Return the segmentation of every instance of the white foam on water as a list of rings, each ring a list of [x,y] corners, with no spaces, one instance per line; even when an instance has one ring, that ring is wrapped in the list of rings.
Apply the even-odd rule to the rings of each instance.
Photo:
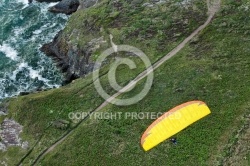
[[[28,0],[16,0],[16,2],[20,3],[24,3],[22,4],[27,5],[29,3]]]
[[[20,19],[23,20],[25,18],[21,15],[20,14]]]
[[[53,2],[55,3],[50,3],[49,2],[48,7],[51,7],[59,3],[57,2]]]
[[[24,28],[17,28],[13,30],[15,37],[17,37],[23,33],[24,33]],[[11,41],[17,41],[15,40],[17,39],[13,40]]]
[[[29,4],[28,0],[16,0],[17,3],[22,3],[24,6],[21,8],[23,9],[29,6]]]
[[[4,5],[5,1],[6,0],[1,0],[0,3],[0,7],[2,7]]]
[[[53,6],[57,4],[59,2],[56,2],[52,3],[41,3],[37,4],[39,5],[41,9],[41,13],[45,15],[48,13],[48,8]]]
[[[49,24],[46,24],[40,27],[41,28],[34,31],[33,32],[34,36],[35,35],[41,34],[44,30],[55,28],[54,27],[58,25],[55,23],[52,24],[52,25],[48,23]],[[55,35],[53,32],[51,36],[55,36]]]
[[[23,68],[28,66],[28,64],[24,62],[20,63],[17,69],[13,71],[11,76],[10,77],[11,80],[15,81],[16,80],[16,76],[19,72],[23,70]]]
[[[19,59],[20,58],[16,55],[18,55],[17,51],[8,44],[4,43],[2,44],[4,45],[0,45],[0,52],[4,53],[6,56],[7,57],[14,61],[18,61]]]
[[[0,44],[0,51],[7,57],[14,61],[14,66],[9,67],[0,72],[2,76],[1,75],[0,82],[0,99],[1,99],[18,95],[21,92],[27,92],[36,90],[37,86],[41,83],[42,88],[56,88],[60,87],[60,82],[58,82],[60,76],[56,75],[52,79],[55,70],[55,74],[57,74],[55,65],[53,67],[51,60],[39,51],[39,49],[42,45],[42,44],[50,42],[59,30],[63,29],[64,24],[58,24],[57,20],[67,20],[68,16],[62,14],[52,15],[49,11],[48,13],[48,8],[57,4],[58,3],[39,3],[34,0],[32,5],[28,5],[28,0],[12,0],[9,2],[8,0],[8,6],[6,3],[6,8],[2,8],[7,15],[8,13],[8,17],[1,18],[0,22],[6,24],[10,24],[13,19],[19,20],[23,20],[26,16],[25,17],[26,12],[22,12],[26,7],[35,8],[35,9],[39,8],[40,12],[38,14],[34,19],[30,21],[32,24],[29,23],[21,25],[16,25],[12,29],[11,34],[4,39],[2,47]],[[35,48],[39,55],[35,54],[36,59],[26,51],[21,48],[26,47],[33,52]],[[34,24],[39,23],[40,19],[45,23],[38,27],[34,29],[30,27]],[[31,35],[26,31],[32,29]],[[1,8],[1,3],[5,0],[0,0],[0,6]],[[30,47],[31,45],[35,47],[34,49]],[[15,16],[19,13],[18,17]],[[57,80],[57,83],[53,82]],[[20,53],[16,50],[21,51]],[[0,31],[1,34],[1,28]]]
[[[36,35],[37,35],[43,32],[41,31],[43,30],[39,29],[37,30],[36,30],[32,33]]]
[[[37,79],[46,83],[47,82],[49,82],[49,80],[45,78],[44,78],[41,76],[39,71],[33,69],[32,67],[28,66],[27,69],[29,70],[30,76],[29,74],[30,78],[34,79],[38,78]]]
[[[45,78],[42,77],[42,75],[40,75],[40,71],[36,70],[35,70],[25,62],[21,62],[16,70],[13,71],[11,76],[10,77],[14,82],[16,79],[16,75],[24,69],[27,69],[29,72],[29,77],[33,79],[37,79],[46,83],[50,81],[49,80]]]

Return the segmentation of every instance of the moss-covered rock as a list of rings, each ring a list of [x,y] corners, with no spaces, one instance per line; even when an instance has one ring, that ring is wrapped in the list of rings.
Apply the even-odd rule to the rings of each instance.
[[[161,54],[170,50],[173,46],[190,33],[201,24],[206,17],[206,3],[196,0],[183,4],[178,1],[154,1],[142,0],[138,1],[122,0],[103,0],[88,9],[84,8],[79,8],[79,10],[70,17],[69,22],[64,30],[59,33],[52,42],[44,45],[41,50],[55,59],[58,65],[66,75],[66,82],[70,82],[74,79],[81,77],[92,71],[93,65],[93,61],[99,56],[101,52],[112,46],[110,44],[109,34],[114,35],[114,42],[118,44],[129,44],[141,49],[149,56],[150,60],[155,61],[165,54]],[[143,4],[148,3],[154,5],[150,7]]]
[[[63,0],[57,4],[56,5],[49,8],[49,11],[55,13],[63,13],[68,15],[71,14],[77,10],[79,5],[80,5],[80,4],[79,0]]]

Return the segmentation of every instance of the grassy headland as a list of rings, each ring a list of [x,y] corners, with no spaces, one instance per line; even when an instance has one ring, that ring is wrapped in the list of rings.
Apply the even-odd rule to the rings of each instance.
[[[41,165],[198,165],[222,165],[224,159],[233,154],[228,150],[233,142],[239,141],[236,135],[238,128],[245,124],[243,116],[249,114],[250,106],[249,96],[250,92],[249,84],[250,80],[249,32],[250,21],[247,17],[250,13],[250,4],[246,1],[236,1],[228,0],[223,2],[221,10],[211,24],[197,37],[179,53],[154,72],[154,84],[146,98],[134,105],[123,107],[109,105],[100,111],[114,112],[164,112],[177,105],[190,100],[201,100],[206,102],[211,109],[212,114],[183,131],[177,134],[178,146],[174,146],[166,141],[150,151],[145,153],[140,146],[140,137],[152,120],[142,119],[97,120],[89,119],[80,124],[74,132],[60,145],[40,161]],[[108,34],[113,33],[116,44],[130,44],[144,51],[153,63],[166,54],[206,20],[206,6],[205,1],[195,1],[196,7],[184,9],[179,6],[171,5],[172,1],[153,8],[145,7],[133,8],[126,2],[119,4],[123,10],[117,10],[111,2],[103,1],[99,6],[85,10],[81,10],[72,15],[68,24],[64,31],[64,35],[71,35],[71,40],[81,46],[88,41],[103,34],[108,39]],[[104,101],[95,90],[92,80],[92,74],[86,77],[79,79],[68,85],[61,88],[20,97],[8,99],[9,107],[9,113],[7,117],[12,118],[25,127],[21,138],[30,142],[30,153],[24,158],[28,151],[17,147],[11,148],[6,152],[0,152],[1,159],[12,165],[17,164],[23,157],[23,165],[30,165],[43,150],[50,146],[65,133],[77,126],[77,121],[71,121],[68,117],[69,112],[88,112],[93,110]],[[144,65],[137,61],[138,67],[135,71],[131,72],[124,66],[117,70],[118,82],[124,85],[143,69]],[[107,77],[108,65],[102,69],[102,85],[108,92],[114,92],[109,85]],[[52,124],[58,120],[66,120],[70,122],[69,128],[61,129],[57,128]],[[125,98],[138,93],[143,87],[144,79],[132,91],[121,96]],[[85,26],[84,20],[94,24],[90,31]],[[246,165],[250,161],[248,152],[242,163]],[[108,45],[95,52],[96,57]],[[183,26],[184,20],[188,18],[188,24]],[[80,32],[74,37],[76,31]]]

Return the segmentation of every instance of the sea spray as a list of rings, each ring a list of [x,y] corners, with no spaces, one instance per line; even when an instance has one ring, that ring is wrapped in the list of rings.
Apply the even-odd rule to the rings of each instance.
[[[16,95],[24,91],[32,91],[38,89],[42,89],[58,87],[60,86],[63,80],[63,76],[58,70],[51,59],[39,51],[39,48],[44,44],[50,42],[59,30],[63,29],[68,18],[67,16],[60,14],[53,14],[48,12],[48,8],[56,3],[51,4],[34,2],[32,4],[28,4],[28,0],[1,0],[0,5],[0,25],[1,23],[0,32],[0,99]]]

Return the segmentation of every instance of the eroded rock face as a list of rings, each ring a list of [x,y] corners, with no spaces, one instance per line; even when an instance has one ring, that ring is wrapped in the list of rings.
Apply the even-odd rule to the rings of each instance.
[[[3,115],[7,115],[8,109],[7,111],[7,106],[5,105],[0,105],[0,116]]]
[[[91,62],[90,57],[94,51],[96,51],[99,47],[100,49],[101,44],[106,42],[103,37],[93,39],[86,44],[85,46],[80,48],[76,45],[72,44],[68,41],[67,37],[63,36],[63,34],[61,30],[56,36],[52,42],[44,45],[42,47],[40,50],[50,57],[56,62],[58,67],[62,70],[63,73],[65,73],[65,84],[69,83],[73,80],[78,78],[84,76],[93,70],[94,64],[95,63]]]
[[[28,148],[28,142],[22,142],[21,137],[20,139],[20,134],[22,131],[22,126],[13,120],[9,119],[5,119],[1,125],[0,126],[0,136],[1,140],[0,145],[0,150],[6,151],[5,150],[10,146],[20,146],[24,148]]]
[[[49,11],[55,13],[63,13],[68,15],[73,13],[73,12],[77,11],[78,8],[80,4],[79,0],[63,0],[54,6],[49,8]]]

